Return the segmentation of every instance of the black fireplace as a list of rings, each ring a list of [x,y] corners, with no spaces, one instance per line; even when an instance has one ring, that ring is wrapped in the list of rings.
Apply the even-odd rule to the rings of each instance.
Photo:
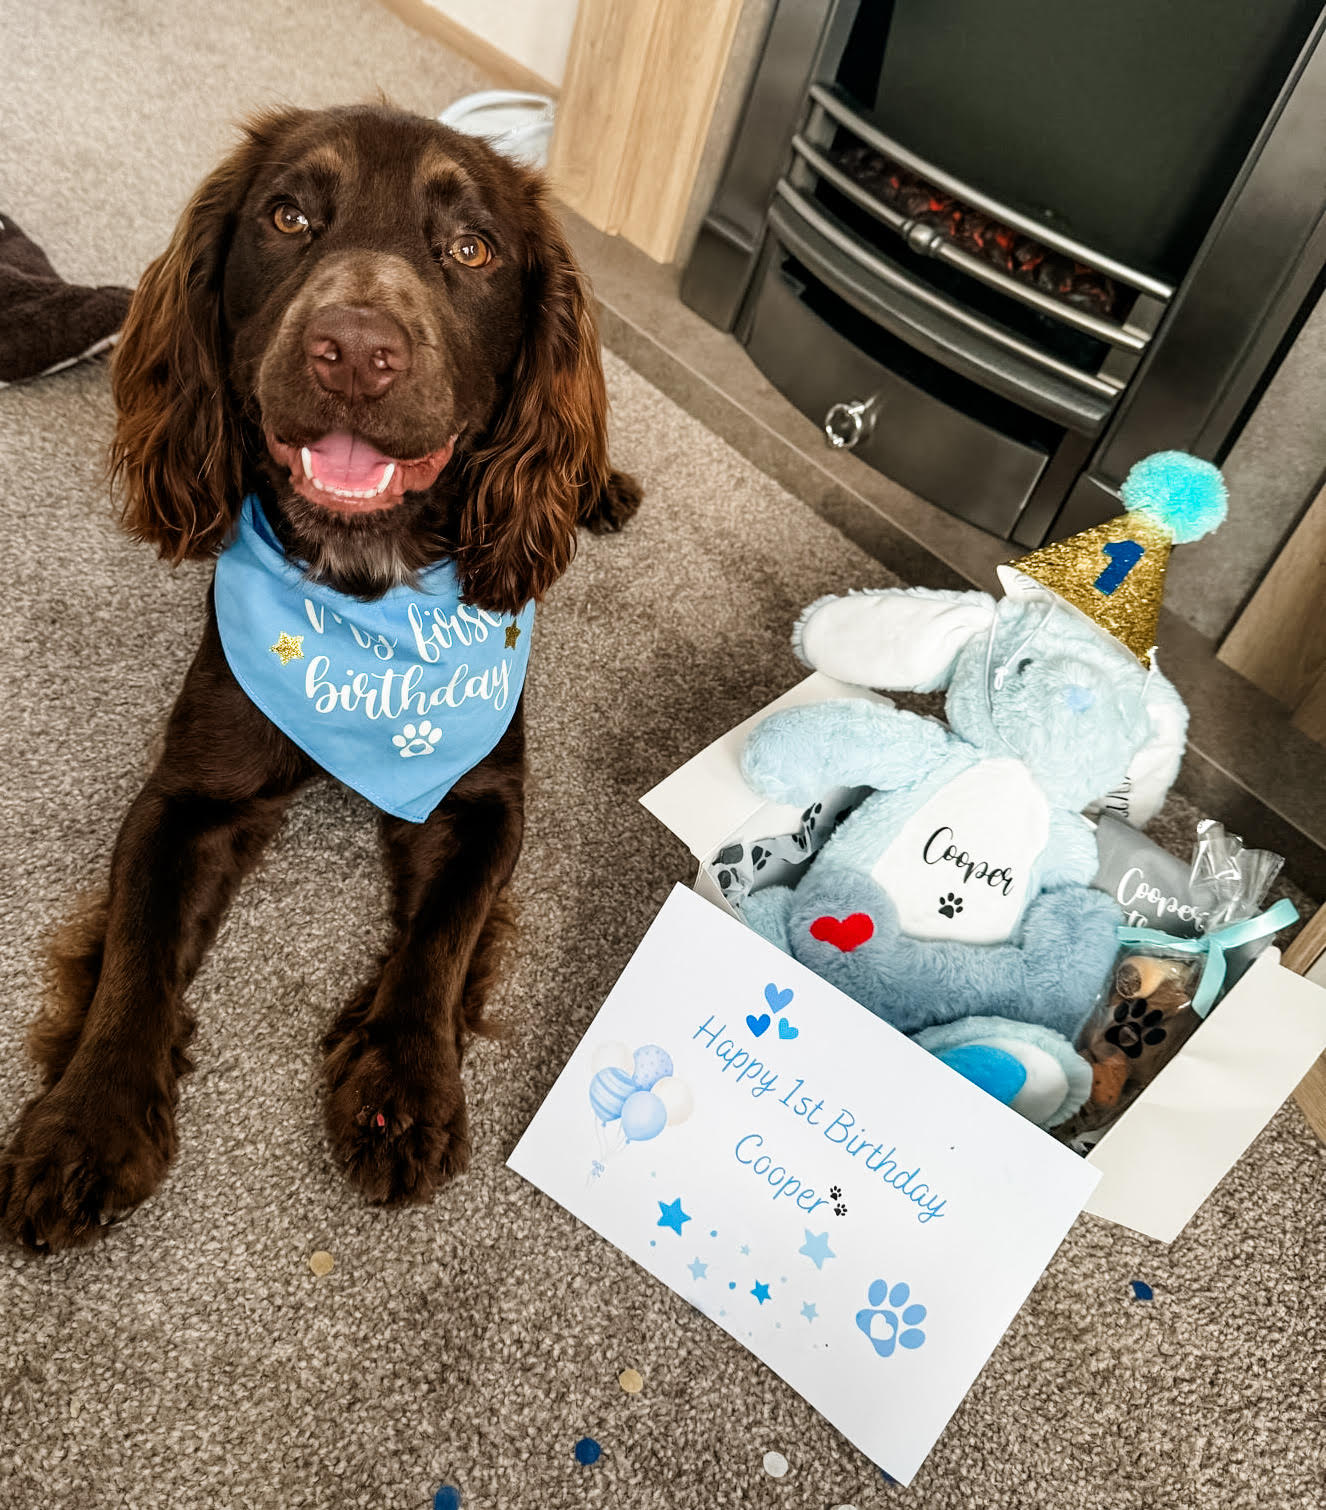
[[[1116,487],[1136,458],[1174,446],[1219,462],[1317,292],[1326,258],[1326,56],[1320,0],[1058,0],[782,0],[776,4],[733,148],[681,286],[684,300],[714,323],[735,331],[763,372],[826,431],[826,443],[851,448],[884,474],[993,533],[1029,546],[1073,532],[1117,510]]]

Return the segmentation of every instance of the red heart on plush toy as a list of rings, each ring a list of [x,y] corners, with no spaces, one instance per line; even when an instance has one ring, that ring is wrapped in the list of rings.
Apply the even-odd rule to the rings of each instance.
[[[874,925],[868,914],[858,912],[841,919],[828,915],[819,917],[811,923],[809,931],[815,939],[829,943],[843,952],[851,952],[870,939],[874,932]]]

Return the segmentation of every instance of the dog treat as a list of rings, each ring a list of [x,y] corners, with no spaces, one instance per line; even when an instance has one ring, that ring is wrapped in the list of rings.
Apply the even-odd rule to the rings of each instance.
[[[1166,982],[1179,981],[1186,975],[1189,962],[1142,955],[1129,955],[1117,965],[1115,978],[1117,986],[1122,995],[1133,998],[1149,998]]]
[[[1123,954],[1115,966],[1109,992],[1089,1017],[1076,1046],[1092,1068],[1092,1091],[1082,1110],[1055,1130],[1056,1136],[1085,1152],[1142,1092],[1196,1030],[1202,1020],[1190,1005],[1207,960],[1202,956],[1135,951]]]

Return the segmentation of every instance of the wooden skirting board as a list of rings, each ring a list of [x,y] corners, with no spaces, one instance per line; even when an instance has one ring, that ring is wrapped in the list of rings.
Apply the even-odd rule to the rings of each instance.
[[[380,0],[383,5],[418,32],[432,38],[472,63],[486,74],[500,87],[545,95],[557,99],[559,91],[557,87],[423,0]]]

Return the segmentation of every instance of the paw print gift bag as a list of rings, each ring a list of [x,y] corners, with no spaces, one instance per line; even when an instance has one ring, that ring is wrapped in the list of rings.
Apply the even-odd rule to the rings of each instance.
[[[1152,927],[1119,928],[1121,950],[1108,987],[1083,1029],[1076,1046],[1092,1068],[1092,1092],[1083,1109],[1055,1133],[1080,1152],[1088,1152],[1175,1056],[1222,997],[1279,929],[1296,920],[1296,909],[1285,899],[1258,916],[1264,894],[1282,865],[1279,855],[1244,849],[1241,840],[1210,819],[1200,825],[1190,874],[1164,899],[1155,887],[1134,886],[1134,905],[1142,890],[1178,936],[1172,938]],[[1122,858],[1135,861],[1139,850],[1156,848],[1135,833]],[[1125,879],[1145,876],[1142,864],[1131,864],[1121,873]],[[1104,853],[1117,858],[1121,845],[1116,831]],[[1155,873],[1155,861],[1144,855],[1146,870]]]

